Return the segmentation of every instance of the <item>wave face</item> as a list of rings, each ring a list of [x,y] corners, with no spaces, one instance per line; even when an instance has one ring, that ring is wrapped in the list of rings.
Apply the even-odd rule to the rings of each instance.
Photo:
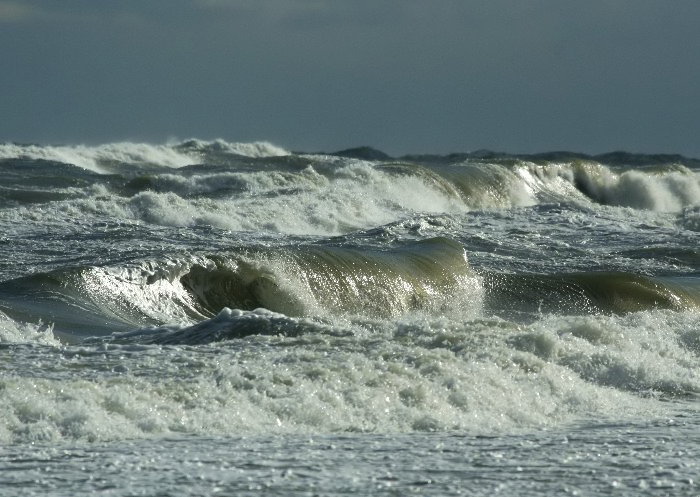
[[[207,311],[216,312],[225,307],[252,309],[260,307],[294,316],[303,315],[351,314],[378,317],[400,316],[415,310],[437,311],[467,301],[479,306],[481,285],[469,266],[462,246],[445,238],[426,240],[402,249],[389,251],[365,251],[354,249],[330,247],[315,247],[250,258],[220,259],[208,266],[195,266],[180,279]]]
[[[90,146],[0,145],[0,442],[5,443],[123,440],[178,435],[460,432],[492,435],[558,428],[599,420],[615,423],[694,416],[700,387],[700,168],[698,162],[678,156],[635,156],[621,153],[595,157],[558,153],[519,157],[485,153],[393,158],[366,147],[332,154],[294,153],[265,142],[251,144],[193,140],[161,145],[124,143]]]

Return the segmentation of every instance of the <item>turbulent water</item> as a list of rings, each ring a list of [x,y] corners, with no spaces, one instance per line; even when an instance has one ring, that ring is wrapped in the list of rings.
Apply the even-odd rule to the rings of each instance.
[[[109,495],[224,493],[246,494],[347,493],[493,494],[661,492],[697,494],[700,450],[700,162],[679,156],[545,154],[519,157],[488,153],[392,158],[368,148],[330,154],[294,153],[269,144],[190,140],[166,145],[115,143],[96,147],[0,144],[0,467],[14,495],[75,495],[99,490]]]

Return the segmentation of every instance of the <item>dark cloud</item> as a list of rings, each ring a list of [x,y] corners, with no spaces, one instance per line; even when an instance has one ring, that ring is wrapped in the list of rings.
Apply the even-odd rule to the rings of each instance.
[[[516,152],[567,149],[596,153],[615,149],[700,155],[694,131],[700,128],[699,68],[700,37],[694,24],[700,13],[700,3],[693,1],[622,0],[614,2],[577,2],[550,0],[478,2],[474,1],[306,0],[169,0],[102,2],[70,0],[62,1],[0,2],[0,63],[8,77],[1,78],[2,114],[0,140],[53,141],[163,140],[173,136],[245,140],[268,139],[294,149],[330,150],[368,143],[393,153],[461,151],[485,147]]]

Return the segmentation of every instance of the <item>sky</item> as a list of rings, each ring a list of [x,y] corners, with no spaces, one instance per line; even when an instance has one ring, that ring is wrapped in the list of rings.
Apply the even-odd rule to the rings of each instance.
[[[619,150],[644,153],[677,153],[700,158],[700,0],[687,0],[73,0],[0,0],[0,142],[86,144],[126,141],[162,143],[191,138],[270,142],[291,150],[328,152],[367,144],[391,154],[467,152],[482,149],[519,153],[565,150],[595,154]]]

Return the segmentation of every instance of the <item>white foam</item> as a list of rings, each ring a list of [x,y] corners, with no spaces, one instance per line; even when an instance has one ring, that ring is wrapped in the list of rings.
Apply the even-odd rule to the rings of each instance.
[[[190,267],[185,261],[171,260],[161,260],[157,266],[145,263],[124,268],[96,267],[81,273],[79,283],[79,291],[92,301],[102,315],[113,316],[116,321],[126,323],[135,327],[144,326],[150,323],[170,322],[189,323],[195,318],[203,317],[196,309],[196,305],[192,298],[179,281],[179,277]]]
[[[514,341],[516,347],[550,363],[565,367],[594,384],[635,392],[665,394],[700,393],[700,358],[695,350],[700,336],[700,317],[696,312],[646,311],[620,316],[599,315],[575,317],[550,316],[534,324]]]
[[[53,327],[51,323],[45,323],[41,322],[33,323],[20,322],[12,319],[0,311],[0,343],[26,343],[55,346],[59,346],[59,342],[55,337],[53,333]]]
[[[298,337],[254,336],[196,348],[185,346],[103,345],[101,349],[64,351],[62,360],[76,363],[47,377],[31,374],[0,378],[0,441],[11,442],[140,438],[179,432],[202,435],[291,433],[457,431],[461,433],[499,434],[552,428],[587,419],[651,419],[664,416],[671,403],[656,400],[657,396],[700,393],[699,357],[700,325],[697,314],[652,311],[624,316],[544,317],[530,326],[490,319],[452,320],[444,318],[411,317],[400,321],[310,322]],[[212,337],[243,321],[276,323],[298,329],[302,320],[262,310],[249,312],[224,309],[218,316],[188,328],[164,327],[150,332],[184,336]]]
[[[665,212],[678,212],[690,205],[700,204],[700,174],[691,172],[683,173],[675,171],[662,174],[648,174],[637,171],[628,171],[621,174],[617,183],[608,187],[608,195],[613,198],[614,204]]]
[[[700,174],[678,165],[671,170],[656,172],[647,172],[639,170],[628,170],[621,172],[616,172],[601,164],[585,162],[554,164],[545,165],[523,164],[520,171],[527,184],[534,190],[552,193],[578,201],[582,199],[581,193],[598,202],[610,205],[630,207],[661,212],[679,212],[689,206],[700,204]]]
[[[567,164],[555,164],[539,165],[532,163],[524,162],[517,167],[516,172],[523,182],[522,190],[526,192],[524,198],[529,200],[531,204],[537,204],[540,200],[547,201],[559,201],[566,202],[587,200],[574,185],[574,177],[572,169]]]
[[[698,388],[697,357],[674,346],[675,335],[670,327],[655,335],[649,322],[638,344],[625,336],[640,320],[578,321],[552,319],[526,327],[499,321],[480,320],[464,322],[414,319],[395,324],[376,322],[317,325],[314,332],[291,338],[272,336],[235,339],[215,347],[104,346],[100,353],[74,351],[75,367],[59,379],[31,376],[0,379],[4,402],[0,403],[0,439],[7,442],[126,439],[181,432],[200,435],[293,433],[453,431],[490,434],[507,433],[553,427],[587,418],[595,419],[663,416],[665,404],[636,394],[636,386]],[[209,334],[235,319],[292,319],[264,311],[228,311],[189,330]]]
[[[119,198],[114,198],[114,202],[131,217],[153,223],[174,226],[210,225],[227,229],[250,231],[270,231],[290,234],[333,235],[384,224],[403,218],[412,213],[460,213],[468,210],[461,200],[414,176],[395,177],[366,164],[356,162],[338,166],[330,177],[322,176],[312,166],[296,173],[282,172],[228,173],[177,179],[173,176],[154,178],[155,184],[180,193],[145,191],[137,194],[126,202]],[[184,198],[191,194],[215,191],[223,185],[233,186],[244,193],[234,198]]]
[[[39,209],[24,207],[13,210],[18,218],[77,219],[99,215],[163,225],[184,227],[207,225],[239,231],[265,231],[292,234],[335,235],[385,224],[420,213],[462,213],[469,210],[460,197],[442,185],[414,175],[396,175],[361,161],[336,158],[336,162],[321,161],[299,171],[231,171],[183,176],[165,172],[148,177],[152,189],[127,197],[110,192],[105,186],[95,185],[86,189],[86,197],[52,202]],[[86,153],[92,162],[84,165],[100,169],[93,157]],[[184,158],[179,163],[171,162],[172,167],[192,161]],[[49,148],[40,148],[38,152],[45,154]],[[63,158],[70,161],[81,162],[74,158]]]

